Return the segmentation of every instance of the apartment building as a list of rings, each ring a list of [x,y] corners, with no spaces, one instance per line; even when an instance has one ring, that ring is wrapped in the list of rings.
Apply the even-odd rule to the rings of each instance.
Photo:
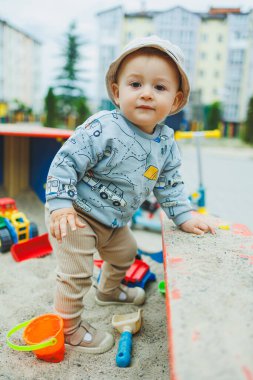
[[[193,86],[195,82],[196,70],[196,61],[197,55],[196,46],[198,46],[199,30],[201,21],[199,16],[196,13],[188,11],[188,10],[182,7],[178,6],[161,12],[154,15],[154,30],[157,35],[164,39],[168,39],[172,42],[180,47],[183,51],[185,58],[185,68],[189,76],[191,86]]]
[[[200,91],[201,95],[201,102],[206,105],[218,100],[219,101],[225,101],[225,81],[227,61],[227,26],[224,22],[224,17],[211,17],[208,15],[201,15],[202,21],[199,28],[199,37],[198,44],[196,48],[195,76],[194,87],[195,89]]]
[[[227,33],[228,37],[226,71],[225,78],[225,98],[223,102],[224,106],[224,119],[229,121],[238,122],[245,120],[249,98],[253,95],[253,52],[252,48],[253,42],[253,12],[245,13],[241,13],[232,13],[227,15]]]
[[[201,91],[201,100],[203,104],[210,104],[215,101],[220,101],[223,106],[223,117],[225,121],[237,123],[244,121],[246,115],[248,100],[253,93],[252,78],[253,63],[252,58],[252,13],[241,13],[239,8],[226,9],[218,8],[211,8],[208,14],[204,14],[200,15],[202,20],[200,30],[200,40],[198,46],[196,68],[197,73],[196,88]],[[251,89],[247,87],[251,82]]]
[[[243,13],[237,8],[210,8],[208,12],[193,12],[181,6],[174,7],[170,9],[157,12],[149,12],[145,11],[132,13],[126,13],[123,8],[121,6],[98,13],[99,35],[99,92],[98,103],[104,108],[110,107],[104,83],[105,73],[110,62],[116,56],[123,45],[135,37],[156,34],[162,38],[169,39],[183,50],[185,57],[185,67],[188,74],[192,90],[189,105],[186,109],[186,115],[188,119],[201,118],[204,114],[198,111],[218,100],[222,104],[224,121],[228,122],[239,123],[245,120],[249,98],[253,95],[253,10]]]
[[[98,28],[99,70],[98,75],[97,104],[102,109],[110,109],[114,107],[108,97],[105,85],[105,75],[108,68],[113,59],[118,55],[122,47],[128,42],[134,38],[146,36],[150,35],[154,33],[153,12],[148,12],[144,11],[129,13],[125,12],[122,6],[118,6],[98,13],[97,12]]]
[[[140,12],[130,13],[125,13],[124,16],[123,28],[122,39],[122,44],[123,46],[133,39],[154,34],[154,24],[153,22],[154,12],[151,12],[144,11]]]
[[[119,53],[122,42],[123,14],[123,8],[120,6],[118,6],[113,8],[97,13],[98,29],[98,56],[99,60],[98,65],[98,75],[97,94],[97,98],[96,102],[101,109],[112,109],[112,104],[108,98],[106,89],[105,84],[105,77],[107,69],[112,61],[117,55]]]
[[[5,21],[0,19],[0,104],[6,104],[10,110],[13,106],[13,102],[17,100],[27,106],[32,108],[35,113],[39,111],[41,106],[40,91],[40,80],[41,74],[40,61],[41,63],[40,54],[41,43],[27,34],[19,30]]]
[[[183,49],[186,59],[186,69],[190,78],[192,93],[190,100],[190,111],[189,116],[195,116],[193,111],[199,102],[203,107],[219,100],[222,104],[224,121],[228,122],[239,123],[245,120],[249,98],[253,95],[253,85],[252,80],[253,72],[252,27],[253,12],[242,13],[239,8],[212,8],[206,13],[192,12],[182,7],[175,7],[154,17],[156,33],[162,37],[170,39]]]

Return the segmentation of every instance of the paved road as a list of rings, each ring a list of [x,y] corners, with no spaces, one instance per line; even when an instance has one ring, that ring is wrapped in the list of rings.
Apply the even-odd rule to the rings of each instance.
[[[201,148],[201,152],[203,172],[203,180],[206,190],[206,205],[209,212],[226,219],[230,222],[246,224],[253,232],[253,148],[240,148],[240,146],[232,142],[230,146],[219,146],[217,142]],[[183,161],[183,165],[182,170],[187,188],[192,192],[196,190],[198,186],[198,177],[196,149],[194,145],[180,141],[179,145],[181,150]]]

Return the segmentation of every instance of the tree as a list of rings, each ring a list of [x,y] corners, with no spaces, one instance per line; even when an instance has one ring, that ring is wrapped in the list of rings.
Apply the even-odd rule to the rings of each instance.
[[[91,114],[85,97],[78,97],[75,102],[75,106],[77,113],[77,125],[79,125],[84,122],[84,120],[88,118],[90,115]]]
[[[251,97],[249,101],[248,107],[247,116],[245,124],[244,132],[242,136],[243,140],[248,143],[253,144],[253,97]]]
[[[219,122],[220,122],[222,117],[221,108],[220,102],[215,102],[211,104],[207,114],[207,129],[212,130],[217,129],[218,127]]]
[[[63,66],[60,70],[60,73],[56,79],[57,83],[56,89],[58,96],[58,108],[62,119],[65,120],[72,117],[82,121],[90,115],[89,109],[85,95],[80,83],[84,83],[86,81],[79,75],[83,70],[78,67],[82,58],[80,52],[81,47],[87,43],[87,41],[83,41],[76,31],[76,23],[72,22],[66,35],[66,39],[62,54],[65,61]]]
[[[83,90],[79,87],[79,83],[83,81],[82,80],[79,75],[80,71],[81,71],[78,67],[81,58],[80,51],[80,47],[87,43],[81,40],[80,36],[76,35],[76,23],[72,22],[69,27],[66,37],[65,45],[63,49],[62,55],[65,61],[64,65],[61,69],[61,73],[57,76],[57,80],[58,84],[57,86],[60,90],[60,94],[68,100],[71,100],[71,98],[83,95]]]
[[[53,89],[51,86],[48,91],[47,95],[45,99],[45,106],[46,116],[45,125],[48,127],[53,127],[53,128],[57,126],[57,99],[55,95],[54,94]]]

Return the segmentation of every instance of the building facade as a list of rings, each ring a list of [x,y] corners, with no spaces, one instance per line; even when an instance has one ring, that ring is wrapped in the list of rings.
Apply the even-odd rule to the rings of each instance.
[[[101,109],[111,109],[112,105],[108,97],[105,84],[105,76],[108,68],[113,59],[116,57],[120,50],[122,44],[123,28],[123,21],[124,17],[123,12],[123,8],[120,6],[119,6],[97,13],[98,27],[98,60],[99,58],[98,67],[98,75],[97,94],[97,98],[96,102]]]
[[[17,29],[5,21],[0,19],[0,104],[6,104],[8,109],[14,108],[14,102],[17,101],[32,109],[34,113],[39,112],[41,106],[40,91],[40,80],[41,74],[40,61],[41,63],[40,50],[41,44],[39,42],[28,35]]]
[[[154,24],[153,22],[154,12],[148,12],[142,11],[144,12],[128,13],[124,14],[123,28],[122,43],[123,46],[133,39],[154,34]]]
[[[102,109],[110,109],[114,107],[108,97],[105,85],[105,76],[110,63],[114,60],[121,50],[122,47],[128,42],[134,38],[146,36],[150,35],[154,33],[153,14],[152,12],[144,12],[146,11],[131,13],[125,13],[122,6],[120,6],[97,13],[98,27],[98,40],[99,62],[97,100],[98,107]]]
[[[195,83],[196,77],[196,64],[197,54],[196,47],[198,44],[200,21],[201,21],[198,15],[183,8],[178,6],[168,10],[159,13],[154,16],[154,27],[155,33],[162,38],[168,39],[172,42],[180,47],[183,51],[185,58],[185,68],[189,76],[191,86]]]
[[[188,114],[190,118],[201,117],[201,112],[193,112],[198,108],[197,103],[201,104],[202,108],[216,102],[220,102],[223,110],[223,119],[227,122],[239,123],[245,120],[249,98],[253,95],[252,74],[253,69],[252,52],[252,41],[253,37],[252,28],[252,12],[242,13],[239,8],[210,8],[209,13],[200,13],[192,12],[181,7],[177,7],[162,12],[154,17],[155,27],[155,32],[163,38],[167,38],[180,46],[184,52],[186,59],[186,69],[190,79],[192,94],[189,105],[190,112]]]
[[[244,120],[246,115],[249,98],[253,95],[253,90],[252,73],[253,69],[252,50],[252,42],[253,38],[252,31],[252,13],[238,13],[236,14],[228,14],[227,19],[227,32],[228,36],[226,69],[225,82],[225,98],[223,103],[224,107],[224,119],[233,122],[240,122]]]
[[[191,93],[189,105],[186,109],[186,117],[191,120],[203,118],[203,109],[215,102],[221,102],[224,122],[239,123],[245,121],[249,99],[253,94],[253,11],[242,13],[239,8],[210,8],[208,13],[193,12],[179,6],[164,11],[156,12],[125,13],[122,7],[113,8],[98,14],[99,28],[99,54],[100,58],[99,83],[100,94],[97,103],[104,107],[109,105],[104,83],[104,76],[109,64],[118,53],[121,47],[130,40],[136,37],[154,34],[171,41],[179,46],[183,50],[185,57],[185,67],[188,74],[191,86]],[[117,24],[113,20],[117,14]]]
[[[195,89],[201,93],[201,102],[206,105],[218,100],[219,101],[225,101],[225,95],[224,80],[226,73],[227,51],[227,26],[224,22],[224,18],[218,17],[211,18],[208,16],[206,17],[202,16],[202,21],[200,25],[198,44],[196,49],[197,55],[195,70],[195,81],[194,83]]]

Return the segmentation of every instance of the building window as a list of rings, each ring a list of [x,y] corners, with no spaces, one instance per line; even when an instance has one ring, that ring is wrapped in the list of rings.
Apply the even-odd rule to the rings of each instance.
[[[241,64],[243,63],[244,55],[244,50],[240,49],[234,49],[230,52],[229,57],[229,62],[232,64]]]
[[[219,34],[217,40],[219,41],[217,42],[222,42],[223,40],[223,35]]]
[[[217,53],[216,56],[216,60],[221,60],[221,53]]]
[[[202,33],[201,38],[201,40],[205,42],[208,41],[208,35],[206,33]]]
[[[243,34],[239,31],[235,31],[234,34],[235,39],[241,39],[242,35]]]
[[[207,52],[200,52],[200,59],[204,59],[202,60],[206,59],[207,54],[205,53]]]
[[[214,76],[215,78],[219,78],[220,74],[219,76],[219,71],[215,70],[214,72]]]
[[[204,77],[205,72],[203,71],[205,70],[200,70],[199,69],[198,74],[200,77]]]
[[[182,19],[181,19],[183,24],[187,23],[188,21],[188,14],[187,13],[183,13],[182,15]]]
[[[133,33],[132,32],[128,32],[127,35],[127,42],[131,40],[133,37]]]

